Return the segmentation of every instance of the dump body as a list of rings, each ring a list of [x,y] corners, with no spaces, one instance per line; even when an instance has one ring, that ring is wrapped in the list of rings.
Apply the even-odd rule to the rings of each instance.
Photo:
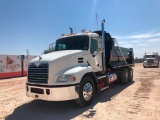
[[[129,48],[124,48],[120,47],[120,50],[118,46],[114,46],[111,51],[111,57],[109,63],[113,68],[119,67],[127,64],[131,66],[134,66],[134,56],[133,49],[132,48],[128,49]],[[122,54],[120,51],[121,48]]]
[[[134,64],[134,53],[132,48],[127,48],[116,46],[115,45],[116,41],[115,41],[116,39],[111,37],[111,36],[108,32],[107,34],[104,30],[105,37],[104,35],[105,43],[105,49],[106,65],[110,64],[108,65],[111,66],[113,68],[115,68],[126,65],[133,66],[134,66],[135,62]],[[102,34],[102,31],[94,31],[94,33],[97,33],[101,38]]]

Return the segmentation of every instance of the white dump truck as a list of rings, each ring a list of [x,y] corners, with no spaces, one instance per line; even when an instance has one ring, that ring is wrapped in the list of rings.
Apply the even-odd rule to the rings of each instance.
[[[159,68],[159,56],[157,52],[155,53],[156,52],[151,53],[147,53],[145,52],[143,66],[144,68],[149,67],[155,67]]]
[[[54,52],[42,55],[34,59],[29,63],[28,68],[28,79],[26,85],[26,95],[29,97],[49,101],[59,101],[74,100],[78,105],[83,106],[87,106],[91,104],[94,98],[96,93],[97,93],[108,88],[110,84],[114,82],[119,80],[122,84],[126,84],[131,81],[132,81],[133,77],[133,71],[132,67],[134,66],[134,54],[132,48],[123,48],[115,45],[116,40],[109,35],[111,34],[104,32],[104,26],[105,20],[103,20],[101,26],[102,24],[102,30],[98,31],[88,32],[84,31],[78,34],[73,34],[72,28],[70,34],[61,36],[60,38],[56,40]]]

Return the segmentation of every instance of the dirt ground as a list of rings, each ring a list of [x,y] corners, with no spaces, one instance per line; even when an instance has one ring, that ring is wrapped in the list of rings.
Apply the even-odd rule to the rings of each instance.
[[[160,68],[143,68],[141,64],[137,64],[134,68],[134,78],[133,82],[132,82],[127,85],[114,84],[110,86],[110,88],[104,91],[97,95],[92,105],[88,107],[82,108],[77,106],[74,101],[56,102],[52,102],[37,100],[32,99],[25,96],[25,83],[27,78],[25,77],[8,79],[0,80],[0,120],[59,120],[67,120],[71,119],[76,120],[86,120],[90,119],[99,120],[127,120],[131,119],[138,120],[160,120]]]

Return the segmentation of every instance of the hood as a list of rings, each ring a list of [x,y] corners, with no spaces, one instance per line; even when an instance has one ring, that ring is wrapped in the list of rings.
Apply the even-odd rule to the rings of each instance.
[[[58,58],[67,57],[65,58],[72,56],[72,57],[76,55],[80,55],[84,52],[81,50],[64,50],[62,51],[56,51],[51,53],[45,54],[35,58],[36,59],[31,60],[30,63],[41,62],[47,62],[47,63],[60,59]]]

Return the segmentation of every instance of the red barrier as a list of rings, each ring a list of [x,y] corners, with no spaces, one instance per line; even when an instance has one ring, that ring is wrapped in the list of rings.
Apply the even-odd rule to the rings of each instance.
[[[22,72],[20,71],[18,72],[12,72],[4,73],[0,73],[0,79],[6,78],[17,77],[22,76]]]
[[[29,56],[19,55],[21,56],[15,55],[0,55],[0,79],[7,78],[16,77],[25,76],[27,75],[28,65],[29,62],[37,56],[33,56],[27,55]]]
[[[27,71],[23,71],[23,75],[26,76],[27,76]]]

